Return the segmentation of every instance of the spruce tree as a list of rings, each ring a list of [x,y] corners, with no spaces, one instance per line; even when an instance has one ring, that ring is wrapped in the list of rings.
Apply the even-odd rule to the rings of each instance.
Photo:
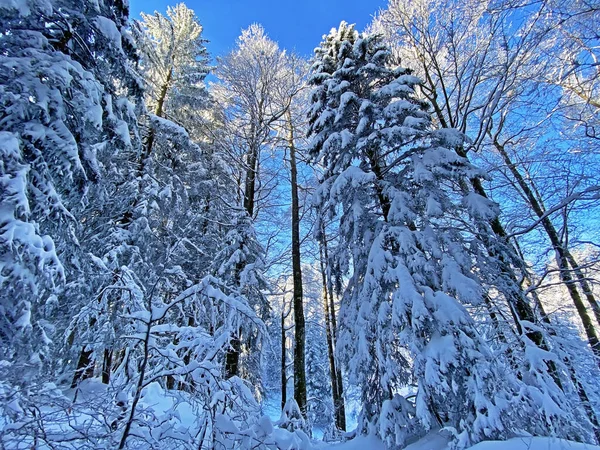
[[[335,254],[337,266],[348,269],[349,283],[342,296],[338,349],[345,358],[351,378],[362,386],[362,427],[375,429],[388,446],[403,445],[408,438],[436,426],[452,429],[458,446],[467,446],[484,439],[508,437],[514,429],[526,429],[535,434],[573,433],[567,414],[555,403],[551,394],[521,382],[502,355],[495,354],[483,338],[470,311],[483,303],[486,293],[478,273],[487,269],[479,265],[483,237],[473,232],[470,222],[498,216],[498,206],[482,196],[462,189],[467,180],[485,175],[454,150],[465,143],[463,135],[455,130],[433,130],[426,103],[418,99],[414,91],[420,81],[406,69],[390,67],[390,54],[377,35],[361,35],[343,22],[315,51],[311,82],[314,87],[310,114],[313,161],[324,165],[324,174],[314,200],[324,218],[338,218],[343,251]],[[415,383],[417,387],[413,404],[399,394]]]
[[[26,380],[25,374],[35,374],[45,361],[51,365],[61,365],[60,358],[50,358],[50,343],[60,343],[65,325],[62,312],[78,308],[78,298],[68,286],[76,285],[76,291],[87,290],[85,273],[91,272],[83,230],[92,216],[97,218],[103,206],[102,159],[120,149],[122,154],[131,151],[137,133],[134,108],[142,88],[130,68],[130,59],[135,57],[132,44],[125,32],[128,11],[126,4],[118,1],[89,3],[70,1],[30,1],[0,5],[1,47],[0,63],[5,69],[0,74],[2,115],[0,124],[2,136],[1,198],[3,213],[1,221],[2,268],[0,310],[1,319],[2,358],[12,362],[19,379]]]

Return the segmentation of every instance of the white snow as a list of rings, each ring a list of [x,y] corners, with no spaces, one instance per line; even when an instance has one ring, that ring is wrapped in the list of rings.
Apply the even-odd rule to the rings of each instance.
[[[559,439],[546,437],[520,437],[502,441],[483,441],[469,448],[471,450],[600,450],[598,446]],[[368,436],[359,436],[347,442],[339,444],[319,445],[315,447],[319,449],[352,450],[386,450],[383,444],[376,436],[370,435]],[[450,446],[448,440],[443,433],[435,431],[428,434],[421,439],[403,448],[403,450],[450,450]]]
[[[0,0],[0,9],[16,9],[20,15],[24,16],[28,16],[31,12],[27,0]]]
[[[541,437],[521,437],[510,439],[506,441],[485,441],[471,447],[471,450],[600,450],[600,447],[593,445],[553,438]]]
[[[110,42],[112,46],[118,49],[121,49],[121,34],[117,28],[116,24],[111,20],[105,17],[101,16],[97,16],[94,21],[97,28],[107,39]]]

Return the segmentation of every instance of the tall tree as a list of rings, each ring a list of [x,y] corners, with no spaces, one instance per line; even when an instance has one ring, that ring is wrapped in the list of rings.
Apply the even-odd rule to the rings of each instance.
[[[152,114],[169,119],[192,130],[197,122],[201,121],[200,111],[207,109],[208,96],[204,83],[205,78],[209,71],[208,63],[209,59],[202,33],[203,29],[193,11],[182,3],[174,7],[168,7],[166,16],[156,12],[152,15],[142,13],[142,21],[133,21],[133,35],[141,55],[140,69],[146,85],[145,93],[147,106]]]
[[[564,48],[558,35],[564,33],[569,17],[565,9],[550,1],[532,5],[527,2],[498,5],[491,2],[457,2],[441,0],[423,0],[409,3],[392,0],[373,26],[395,42],[397,57],[411,62],[423,80],[422,93],[433,106],[435,120],[443,127],[455,127],[468,135],[471,141],[459,153],[475,158],[490,147],[502,157],[490,167],[497,167],[499,162],[511,175],[511,185],[525,201],[536,217],[536,226],[541,226],[556,256],[563,281],[584,325],[592,351],[598,356],[598,335],[577,287],[578,283],[593,311],[599,311],[597,302],[575,259],[569,257],[568,245],[561,241],[560,233],[536,192],[542,191],[536,184],[540,178],[524,174],[528,169],[523,150],[527,140],[538,143],[546,140],[542,127],[555,122],[557,115],[551,109],[557,97],[553,91],[540,92],[540,74],[554,74],[563,63],[558,55]],[[568,185],[551,200],[563,211],[582,199],[595,200],[595,196],[581,185],[580,192],[570,192]],[[517,322],[536,320],[519,294],[514,300]],[[576,16],[584,20],[594,14],[583,5]],[[498,220],[494,226],[496,234],[505,238],[508,234]],[[530,336],[542,349],[547,347],[541,336],[530,332]],[[481,194],[486,194],[483,185],[475,179],[473,188]],[[574,71],[589,74],[589,69],[578,68]],[[564,127],[547,133],[565,133]],[[521,261],[517,271],[525,271],[525,264]],[[562,137],[559,146],[565,146],[565,141]],[[522,113],[523,109],[529,111],[525,118]],[[507,151],[512,145],[515,154]],[[543,47],[545,57],[539,57]],[[569,217],[555,213],[554,217]],[[550,372],[556,372],[549,363]],[[555,157],[563,159],[560,153]],[[565,173],[565,179],[572,179]],[[547,156],[547,148],[542,153]]]
[[[294,397],[304,415],[306,416],[307,401],[306,392],[306,371],[305,356],[306,334],[303,300],[303,286],[301,263],[300,234],[300,220],[297,165],[296,156],[296,146],[291,111],[287,111],[287,126],[289,130],[288,139],[288,147],[290,158],[291,190],[292,204],[291,208],[292,250],[293,294],[294,320],[295,327],[294,340]]]
[[[283,116],[287,106],[280,103],[277,91],[280,86],[279,72],[282,67],[282,55],[276,43],[270,40],[260,25],[254,25],[241,33],[237,48],[229,54],[219,60],[217,74],[222,84],[215,86],[216,97],[225,107],[227,133],[235,143],[230,150],[239,164],[239,179],[243,207],[251,219],[255,217],[256,188],[259,177],[259,164],[261,151],[272,139],[272,124]],[[226,370],[229,376],[238,375],[241,344],[242,336],[236,336],[231,344],[232,348],[227,357]],[[235,153],[238,146],[241,153]]]
[[[106,154],[134,152],[136,135],[135,108],[141,89],[129,65],[134,56],[133,46],[126,33],[128,7],[121,2],[100,2],[95,5],[84,5],[72,1],[30,2],[3,4],[0,8],[2,32],[2,66],[8,68],[0,76],[3,91],[2,100],[2,203],[5,213],[2,218],[2,269],[1,332],[3,358],[13,361],[18,378],[25,380],[45,362],[49,363],[49,344],[61,342],[60,334],[67,326],[60,310],[77,310],[90,292],[87,286],[96,270],[89,266],[89,247],[83,238],[92,211],[102,210],[104,184],[102,166]],[[96,213],[94,225],[106,228],[105,217]]]
[[[242,32],[236,49],[221,59],[216,73],[219,78],[220,83],[214,86],[215,97],[224,107],[226,133],[231,144],[229,150],[234,161],[239,164],[233,169],[237,171],[243,207],[255,223],[265,200],[265,193],[272,193],[274,188],[263,175],[264,164],[261,160],[264,151],[276,143],[275,127],[281,121],[285,122],[285,116],[295,95],[300,88],[294,63],[295,58],[287,55],[265,33],[263,28],[258,25],[253,25]],[[234,375],[238,374],[240,349],[242,340],[240,336],[232,342],[232,349],[228,355],[228,374]],[[296,297],[301,303],[294,308],[295,314],[302,314],[301,295]],[[258,190],[261,185],[265,192]],[[301,325],[301,317],[297,321]]]
[[[466,182],[483,174],[455,152],[464,144],[464,136],[456,130],[431,130],[426,103],[416,99],[414,88],[420,82],[405,69],[388,67],[390,54],[377,35],[360,35],[343,22],[338,30],[333,30],[316,52],[311,81],[314,86],[311,115],[314,159],[325,166],[325,174],[316,198],[323,214],[338,218],[346,258],[352,261],[351,279],[342,299],[342,318],[339,346],[347,359],[352,377],[362,385],[363,424],[371,423],[389,446],[401,444],[410,435],[436,425],[454,427],[459,444],[467,445],[493,435],[502,436],[506,429],[523,426],[538,434],[553,434],[548,422],[561,423],[562,432],[575,436],[582,432],[567,419],[568,403],[556,390],[523,385],[515,373],[511,374],[482,338],[468,309],[484,302],[485,290],[482,280],[475,275],[473,264],[483,264],[481,249],[486,247],[485,236],[494,236],[490,224],[485,231],[468,229],[464,217],[476,223],[497,216],[497,207],[482,195],[462,189]],[[418,388],[414,407],[396,392],[414,378]],[[565,409],[559,414],[538,401],[544,397]],[[531,393],[515,402],[515,392]],[[484,257],[488,264],[495,264],[491,257]],[[398,433],[398,422],[406,425]]]
[[[284,92],[291,97],[284,99],[288,107],[281,121],[281,130],[285,135],[285,147],[289,155],[291,206],[291,246],[292,268],[294,324],[294,397],[305,418],[307,411],[307,392],[306,369],[306,327],[304,310],[303,279],[301,257],[301,235],[300,231],[302,214],[300,203],[298,173],[299,168],[298,157],[299,153],[298,142],[300,142],[298,134],[305,128],[305,110],[304,106],[306,98],[302,91],[305,90],[307,66],[304,60],[294,55],[288,55],[284,68],[283,78],[288,85]]]
[[[322,278],[323,298],[323,306],[325,321],[326,337],[330,370],[330,375],[336,427],[341,430],[346,430],[344,393],[340,366],[336,363],[335,348],[335,336],[336,332],[335,307],[333,300],[332,285],[329,278],[327,267],[328,256],[325,250],[327,235],[322,231],[319,260]]]

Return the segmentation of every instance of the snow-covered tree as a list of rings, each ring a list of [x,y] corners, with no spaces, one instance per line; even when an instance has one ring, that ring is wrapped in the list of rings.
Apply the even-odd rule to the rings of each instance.
[[[188,129],[193,128],[201,121],[200,111],[207,108],[207,93],[204,80],[209,71],[208,62],[208,55],[202,35],[203,29],[193,11],[182,3],[174,7],[168,7],[166,16],[156,12],[152,15],[142,13],[142,21],[133,21],[133,35],[141,56],[140,67],[145,83],[146,104],[151,113],[172,120]]]
[[[506,206],[507,218],[494,224],[494,234],[507,236],[506,228],[513,228],[527,256],[544,260],[546,251],[552,251],[556,256],[562,279],[585,327],[591,349],[599,360],[600,345],[593,319],[586,309],[587,302],[599,321],[600,306],[570,249],[578,245],[577,222],[597,207],[596,183],[597,161],[592,151],[579,151],[580,147],[594,149],[597,139],[589,139],[582,146],[582,131],[594,122],[594,92],[597,75],[590,69],[598,55],[592,43],[594,34],[584,30],[593,25],[595,9],[586,4],[563,5],[559,2],[497,4],[493,2],[457,2],[442,0],[422,0],[407,2],[391,0],[371,26],[385,34],[399,59],[412,66],[423,80],[420,92],[432,105],[435,119],[442,127],[454,127],[467,134],[469,142],[458,151],[489,170],[493,176],[486,186],[474,179],[473,186],[476,192],[501,198]],[[511,277],[502,276],[497,287],[505,296],[515,312],[517,329],[521,327],[518,321],[537,322],[523,295],[515,295],[519,278],[528,276],[522,260]],[[540,334],[528,333],[540,348],[551,346]],[[507,267],[505,275],[513,270]]]
[[[106,155],[129,151],[136,132],[133,104],[128,102],[128,95],[135,100],[141,90],[129,67],[132,46],[128,36],[123,33],[127,18],[127,8],[123,3],[103,2],[94,3],[25,1],[1,5],[2,46],[0,83],[2,87],[2,219],[2,298],[0,304],[2,347],[2,358],[14,362],[13,368],[20,377],[38,367],[46,355],[42,348],[52,340],[61,340],[60,334],[51,336],[56,330],[46,315],[77,307],[70,296],[59,295],[65,282],[70,283],[89,261],[81,250],[83,221],[102,210],[102,197],[92,207],[89,200],[101,189],[102,160]]]
[[[310,116],[313,160],[324,165],[325,173],[314,200],[324,217],[338,217],[343,252],[336,252],[338,266],[347,270],[351,280],[342,297],[338,349],[345,357],[352,380],[362,385],[363,403],[362,426],[374,427],[388,446],[402,445],[409,436],[437,426],[453,430],[457,445],[465,446],[489,437],[507,437],[513,429],[526,429],[535,434],[582,436],[569,411],[561,409],[562,392],[554,385],[551,391],[522,382],[502,354],[493,354],[470,311],[483,304],[487,293],[479,273],[488,270],[482,263],[493,264],[485,255],[485,232],[470,225],[498,215],[497,205],[464,187],[470,180],[485,175],[454,150],[464,144],[464,136],[455,129],[433,130],[425,102],[418,100],[414,90],[420,81],[406,69],[390,67],[390,53],[377,35],[360,35],[344,22],[316,49],[311,82],[314,86]],[[414,405],[401,395],[415,390]]]
[[[66,441],[75,448],[90,439],[107,446],[152,445],[159,441],[192,442],[196,449],[212,437],[217,414],[229,414],[241,426],[250,426],[251,395],[241,379],[222,380],[225,353],[239,327],[256,332],[261,326],[251,303],[261,288],[260,248],[244,209],[235,207],[236,187],[228,169],[213,147],[194,144],[185,128],[153,113],[145,119],[146,139],[141,138],[136,120],[145,112],[139,81],[131,69],[136,58],[126,27],[127,7],[119,2],[30,2],[2,5],[1,64],[4,114],[2,118],[2,171],[3,249],[2,340],[3,380],[19,379],[26,387],[22,395],[9,385],[2,385],[3,406],[12,424],[1,440],[8,446],[40,437],[52,446]],[[159,430],[162,422],[176,428],[178,421],[157,411],[149,416],[147,399],[153,385],[190,391],[198,411],[195,436],[176,431],[166,434]],[[46,380],[55,379],[76,388],[72,401]],[[98,376],[105,384],[91,400],[86,379]],[[92,417],[83,431],[71,435],[70,422],[85,423],[85,417]],[[43,376],[33,380],[28,374],[47,362]],[[173,111],[190,100],[173,94]],[[205,72],[196,79],[186,71],[187,81],[202,82]],[[47,434],[49,427],[60,431],[59,435]],[[152,135],[153,143],[149,148],[147,136]]]
[[[262,242],[284,246],[286,242],[281,242],[281,225],[273,222],[278,218],[277,207],[270,207],[280,191],[277,187],[280,178],[281,164],[273,164],[270,156],[274,151],[276,137],[275,126],[284,119],[293,98],[300,88],[300,83],[290,82],[297,79],[291,63],[293,59],[278,47],[277,43],[270,39],[260,25],[255,24],[242,31],[235,49],[225,56],[218,59],[217,75],[220,82],[212,86],[212,92],[223,113],[223,138],[221,144],[229,154],[233,176],[238,180],[240,203],[252,219],[258,235]],[[236,375],[240,367],[238,347],[249,344],[242,334],[239,343],[236,339],[232,344],[233,351],[229,353],[227,365],[230,375]],[[264,304],[262,310],[267,311]]]

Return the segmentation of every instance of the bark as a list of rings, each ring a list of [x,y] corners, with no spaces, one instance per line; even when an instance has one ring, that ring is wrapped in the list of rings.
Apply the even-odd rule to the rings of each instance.
[[[337,335],[337,323],[335,309],[333,282],[331,275],[326,266],[327,287],[329,298],[329,307],[331,322],[332,341],[334,350],[336,349]],[[340,421],[341,429],[346,430],[344,392],[342,375],[340,366],[336,363],[336,372],[335,370],[337,387],[338,391],[337,396],[339,402],[340,414]],[[326,237],[325,227],[322,228],[323,238],[322,244],[324,261],[328,262],[328,246]]]
[[[285,319],[286,317],[284,309],[285,309],[285,305],[283,305],[281,316],[281,408],[283,412],[287,399],[287,372],[286,367],[287,363],[286,354],[286,338]]]
[[[336,315],[333,311],[333,316],[330,312],[329,297],[329,293],[324,254],[323,245],[320,245],[320,265],[322,277],[323,289],[323,299],[325,320],[326,336],[330,369],[330,374],[332,389],[332,397],[333,401],[336,427],[341,430],[346,431],[345,416],[345,408],[342,389],[338,382],[338,370],[336,367],[332,326],[332,322],[331,318]],[[322,239],[326,239],[325,234]]]
[[[247,157],[247,164],[244,191],[244,198],[243,207],[251,218],[254,216],[256,188],[256,178],[258,167],[257,167],[260,148],[259,147],[259,143],[255,141],[250,142]],[[252,125],[250,133],[252,136],[255,134],[254,125]]]
[[[548,216],[546,216],[543,206],[536,198],[534,193],[510,158],[504,146],[494,139],[494,146],[501,156],[513,176],[522,192],[525,196],[532,210],[540,220],[542,226],[548,237],[555,252],[555,259],[558,266],[560,278],[566,287],[578,313],[586,334],[590,346],[597,360],[597,363],[600,367],[600,342],[592,321],[587,311],[586,307],[576,286],[577,281],[573,279],[569,265],[569,261],[568,252],[563,245],[560,239],[559,234]],[[573,263],[579,272],[581,276],[579,281],[585,281],[583,274],[573,258]],[[588,293],[592,298],[593,296],[588,285]],[[592,305],[596,304],[597,310],[597,304],[593,298]]]
[[[331,317],[333,346],[335,348],[337,337],[337,324],[335,312],[335,308],[333,292],[333,282],[330,274],[328,270],[327,262],[329,259],[328,250],[327,237],[324,225],[321,223],[321,231],[323,238],[321,244],[321,248],[323,252],[323,260],[325,267],[326,285],[329,296],[329,305]]]
[[[564,354],[563,361],[569,373],[570,378],[577,391],[577,393],[586,414],[593,428],[594,434],[598,443],[600,443],[600,424],[597,416],[593,408],[588,395],[583,385],[580,381],[568,356]],[[551,326],[551,321],[545,310],[541,301],[535,290],[531,292],[536,306],[540,312],[541,319],[547,325]],[[550,334],[555,335],[555,331],[550,326]]]
[[[256,179],[257,167],[259,152],[259,146],[257,142],[253,142],[249,145],[244,192],[243,206],[249,217],[253,218],[255,205]],[[238,376],[239,372],[239,363],[241,347],[241,342],[240,338],[241,330],[238,330],[238,335],[233,337],[226,355],[226,374],[227,378],[234,376]],[[251,133],[255,132],[253,126]]]
[[[92,378],[94,370],[95,363],[92,359],[93,352],[90,350],[86,350],[85,346],[80,350],[80,354],[78,360],[77,365],[71,385],[71,388],[75,388],[83,380]],[[94,326],[97,320],[93,318],[90,322],[90,328]],[[72,333],[69,338],[71,342],[74,340],[74,334]]]
[[[230,347],[226,355],[225,370],[226,374],[226,378],[230,378],[234,376],[238,376],[239,372],[239,359],[241,348],[241,343],[240,336],[241,330],[238,330],[238,334],[232,337],[230,344]]]
[[[291,218],[292,224],[292,261],[293,283],[293,300],[295,331],[294,336],[295,341],[294,350],[294,397],[304,417],[306,418],[307,408],[306,378],[305,359],[305,319],[303,305],[303,292],[301,266],[300,237],[300,223],[296,154],[296,150],[294,140],[294,130],[291,115],[289,111],[287,116],[289,128],[288,143],[290,154],[291,184],[292,210]]]
[[[160,90],[156,108],[154,114],[159,117],[163,117],[164,113],[164,103],[170,88],[173,74],[173,69],[171,68],[168,73],[164,84],[162,85]],[[147,158],[151,155],[154,142],[155,138],[155,133],[152,128],[147,138],[144,150],[139,167],[139,175],[141,176],[144,170]]]
[[[593,293],[590,285],[581,267],[568,249],[565,248],[565,255],[578,281],[587,300],[591,307],[597,323],[600,325],[600,305],[596,299]]]
[[[113,351],[112,349],[104,349],[103,359],[102,378],[102,383],[109,384],[112,367]]]
[[[91,357],[92,355],[92,351],[85,350],[85,348],[83,348],[80,353],[80,354],[74,376],[71,384],[71,388],[75,388],[82,381],[93,377],[94,363]]]

